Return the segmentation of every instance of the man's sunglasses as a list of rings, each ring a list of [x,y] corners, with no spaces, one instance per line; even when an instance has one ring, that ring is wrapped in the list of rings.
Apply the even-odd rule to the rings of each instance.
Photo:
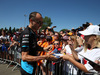
[[[42,21],[34,20],[32,21],[34,21],[41,26],[43,23]]]

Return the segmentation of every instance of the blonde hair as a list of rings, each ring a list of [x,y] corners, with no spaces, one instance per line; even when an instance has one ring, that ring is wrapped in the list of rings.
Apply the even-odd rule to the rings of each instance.
[[[100,49],[100,35],[96,35],[96,38],[94,42],[94,47],[99,47]],[[86,52],[88,48],[88,46],[85,42],[84,44],[84,51]]]
[[[86,52],[88,48],[87,44],[85,42],[84,44],[84,52]]]
[[[95,36],[97,37],[96,42],[95,40],[96,46],[97,47],[99,47],[100,49],[100,35]]]
[[[71,38],[72,41],[73,39],[74,45],[74,49],[78,47],[77,37],[74,35],[69,37]]]

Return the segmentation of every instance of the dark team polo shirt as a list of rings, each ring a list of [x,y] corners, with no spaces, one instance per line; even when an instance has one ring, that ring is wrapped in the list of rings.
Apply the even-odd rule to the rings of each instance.
[[[39,50],[43,50],[43,48],[39,47],[37,44],[37,36],[35,32],[30,28],[27,26],[23,32],[21,36],[21,51],[24,52],[29,52],[29,55],[36,56],[37,56],[38,49]],[[33,65],[37,62],[28,62],[29,64]]]

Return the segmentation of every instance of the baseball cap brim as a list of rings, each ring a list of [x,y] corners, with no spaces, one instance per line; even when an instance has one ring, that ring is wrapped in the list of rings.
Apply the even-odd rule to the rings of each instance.
[[[91,35],[91,33],[90,33],[85,30],[86,31],[79,31],[80,34],[85,35]]]
[[[82,31],[79,31],[79,33],[86,36],[91,35],[99,35],[96,33],[91,33],[86,30]]]
[[[87,35],[100,35],[100,30],[99,29],[100,27],[96,25],[91,25],[88,27],[83,31],[79,31],[79,33],[86,36]]]

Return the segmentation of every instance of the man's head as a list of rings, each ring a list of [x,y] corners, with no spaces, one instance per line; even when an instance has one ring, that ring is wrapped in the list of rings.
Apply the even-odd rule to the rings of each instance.
[[[40,27],[41,27],[43,23],[43,19],[41,14],[38,12],[32,12],[31,14],[30,12],[29,18],[30,26],[31,28],[36,30]]]

